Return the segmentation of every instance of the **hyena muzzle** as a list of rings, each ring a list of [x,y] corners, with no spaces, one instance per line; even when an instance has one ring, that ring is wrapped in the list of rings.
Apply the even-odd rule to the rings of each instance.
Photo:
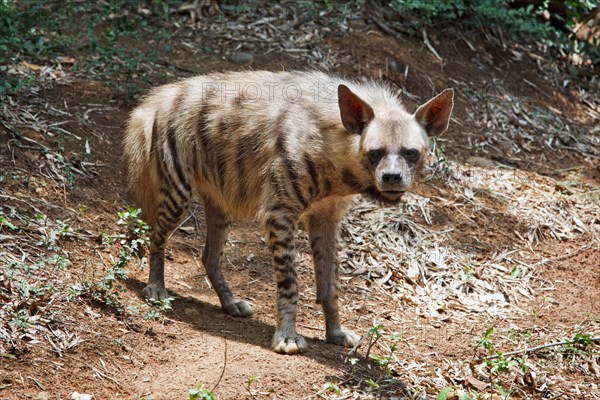
[[[205,75],[187,79],[154,89],[131,114],[123,140],[130,188],[151,228],[150,273],[145,295],[156,300],[167,297],[164,280],[164,254],[167,238],[186,216],[194,192],[199,195],[204,205],[207,230],[202,262],[225,312],[234,316],[249,317],[253,311],[247,302],[235,298],[227,284],[220,267],[230,221],[234,219],[258,219],[266,229],[277,285],[277,326],[272,345],[276,352],[292,354],[306,349],[306,342],[295,330],[298,287],[295,260],[294,235],[300,220],[308,230],[314,263],[317,299],[324,311],[327,342],[353,347],[359,338],[356,333],[341,328],[338,305],[338,267],[337,252],[340,224],[355,194],[362,194],[385,204],[397,204],[411,185],[428,150],[428,135],[441,135],[447,128],[453,105],[453,90],[447,89],[418,108],[414,114],[408,113],[391,90],[383,84],[351,81],[317,72],[264,72],[251,71]]]

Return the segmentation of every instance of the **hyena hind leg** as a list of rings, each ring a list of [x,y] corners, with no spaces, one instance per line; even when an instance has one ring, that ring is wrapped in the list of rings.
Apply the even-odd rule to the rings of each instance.
[[[205,218],[207,226],[206,240],[202,260],[209,279],[219,298],[223,309],[228,314],[237,317],[247,317],[252,315],[252,308],[250,304],[243,300],[239,300],[234,297],[221,271],[221,262],[223,254],[223,249],[227,238],[229,227],[229,221],[224,212],[209,199],[203,198],[205,209]]]
[[[342,199],[334,199],[317,204],[308,216],[309,238],[312,251],[315,270],[315,276],[317,291],[317,303],[322,304],[326,326],[326,342],[341,345],[348,347],[354,347],[360,339],[359,335],[350,330],[343,329],[340,323],[338,295],[339,291],[338,274],[338,263],[337,251],[339,244],[339,232],[341,220],[349,205],[349,201]]]
[[[185,215],[189,209],[190,203],[191,193],[186,192],[177,194],[172,193],[166,190],[161,190],[156,221],[152,227],[150,249],[150,265],[149,280],[147,285],[143,290],[143,294],[150,299],[161,301],[169,296],[165,286],[164,277],[164,254],[167,241],[169,237],[174,230],[183,220]]]

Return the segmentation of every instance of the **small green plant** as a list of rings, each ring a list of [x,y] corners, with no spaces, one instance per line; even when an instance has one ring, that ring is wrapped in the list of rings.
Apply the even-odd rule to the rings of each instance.
[[[367,336],[368,340],[366,355],[367,358],[374,360],[381,369],[388,376],[390,372],[390,366],[393,360],[393,355],[397,348],[397,343],[400,339],[400,336],[396,334],[386,334],[381,325],[379,324],[375,324],[370,329]],[[371,352],[375,344],[382,339],[391,342],[388,354],[384,355],[375,354]]]
[[[119,247],[116,260],[110,265],[103,266],[99,279],[85,283],[87,292],[95,299],[106,304],[120,314],[128,314],[133,317],[138,314],[137,306],[126,306],[119,295],[126,290],[119,282],[127,279],[130,271],[127,267],[130,261],[135,258],[139,258],[146,240],[146,235],[149,228],[139,217],[140,209],[130,208],[117,214],[117,224],[122,226],[124,232],[116,236]],[[155,304],[150,303],[145,318],[150,319],[158,319],[161,311],[170,309],[170,303],[172,299],[166,299]]]
[[[493,357],[486,359],[486,364],[490,369],[490,374],[497,375],[500,373],[508,373],[514,370],[518,367],[525,373],[527,369],[526,363],[527,359],[526,354],[521,357],[514,358],[510,356],[505,356],[501,351],[497,351],[491,339],[494,332],[494,329],[490,327],[486,331],[482,337],[475,337],[476,343],[476,347],[474,348],[482,347],[487,350],[488,354]]]
[[[15,329],[19,330],[24,331],[28,329],[32,326],[33,322],[31,320],[31,316],[28,310],[20,310],[12,315],[12,319],[8,324]]]
[[[494,332],[494,328],[490,326],[486,331],[482,337],[475,337],[476,343],[477,341],[476,349],[480,346],[487,350],[491,355],[494,351],[494,347],[491,340],[491,336],[492,336]]]
[[[159,320],[163,314],[167,311],[172,310],[171,304],[174,298],[169,297],[162,300],[155,300],[146,298],[146,303],[148,307],[143,317],[144,319],[149,320]]]
[[[245,381],[244,386],[246,390],[250,395],[251,397],[255,397],[255,395],[252,389],[253,382],[254,383],[257,379],[257,377],[253,375],[252,375]]]
[[[60,252],[59,241],[63,238],[69,236],[71,232],[71,228],[64,222],[60,220],[56,220],[54,224],[48,227],[43,231],[42,241],[38,242],[38,245],[45,245],[50,250],[56,252]]]
[[[189,400],[216,400],[216,397],[212,391],[208,389],[204,388],[202,384],[198,384],[196,388],[193,388],[189,390]]]
[[[590,345],[593,344],[593,340],[591,335],[577,333],[572,340],[572,343],[576,345],[580,346],[583,348],[585,348]]]
[[[585,354],[590,346],[593,344],[593,339],[591,335],[578,333],[565,345],[565,350],[566,352],[574,355],[579,354]]]
[[[365,381],[371,388],[376,389],[380,387],[379,383],[370,378]]]
[[[9,229],[12,230],[17,230],[18,228],[13,224],[12,224],[10,220],[5,217],[1,215],[0,216],[0,229],[5,226]]]
[[[436,397],[436,400],[447,400],[452,390],[452,388],[448,387],[443,388]]]
[[[325,391],[334,393],[338,395],[341,395],[341,391],[340,387],[336,384],[332,382],[328,382],[323,385],[323,388]]]
[[[516,265],[511,269],[510,276],[515,279],[519,277],[521,274],[521,272],[518,266]]]
[[[142,209],[130,207],[125,211],[118,213],[117,225],[125,226],[126,234],[120,238],[123,252],[119,252],[120,263],[128,263],[133,256],[138,257],[142,255],[142,250],[146,240],[146,236],[149,230],[149,226],[140,218],[141,210]]]

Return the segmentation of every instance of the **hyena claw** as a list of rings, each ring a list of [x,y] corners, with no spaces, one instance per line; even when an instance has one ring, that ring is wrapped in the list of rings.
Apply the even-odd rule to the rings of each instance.
[[[168,293],[165,287],[157,284],[148,284],[143,290],[142,292],[144,296],[151,300],[157,301],[161,301],[169,297]]]
[[[276,331],[273,341],[273,350],[278,353],[291,355],[303,352],[307,347],[304,337],[297,335],[293,337],[281,337],[280,333]]]
[[[243,300],[235,300],[234,302],[227,304],[223,305],[223,310],[228,314],[235,317],[250,317],[252,314],[252,306],[247,302]]]
[[[342,345],[345,347],[351,348],[355,346],[359,342],[361,337],[353,331],[340,329],[338,330],[334,330],[326,333],[326,342],[331,344]]]

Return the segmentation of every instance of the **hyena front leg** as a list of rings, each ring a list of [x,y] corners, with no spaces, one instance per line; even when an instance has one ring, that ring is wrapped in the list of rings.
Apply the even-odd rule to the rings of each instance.
[[[295,253],[294,244],[294,237],[296,229],[297,213],[277,211],[267,216],[267,230],[273,258],[273,264],[277,286],[277,327],[273,339],[273,350],[278,353],[293,354],[303,351],[307,347],[305,339],[297,334],[295,329],[296,319],[296,309],[299,295],[298,294],[297,274],[294,264]]]
[[[233,295],[221,271],[221,261],[223,254],[223,249],[227,236],[229,228],[229,220],[221,208],[217,206],[209,199],[203,197],[203,201],[205,208],[205,218],[207,226],[207,232],[205,246],[202,258],[207,274],[212,285],[219,297],[223,310],[230,315],[238,317],[249,317],[252,313],[252,309],[249,303],[245,301],[236,299]]]
[[[360,337],[352,331],[342,329],[340,322],[338,299],[339,286],[338,281],[338,259],[337,254],[341,219],[349,206],[349,199],[331,199],[315,205],[308,216],[309,235],[315,268],[315,275],[317,290],[317,303],[321,304],[324,312],[326,327],[326,342],[351,347],[357,344]]]
[[[148,285],[143,290],[143,294],[147,297],[154,300],[162,300],[168,297],[164,281],[164,253],[167,240],[172,232],[182,221],[190,206],[191,192],[183,190],[172,190],[163,188],[158,195],[159,199],[157,217],[155,222],[152,227],[150,249],[150,268]]]

